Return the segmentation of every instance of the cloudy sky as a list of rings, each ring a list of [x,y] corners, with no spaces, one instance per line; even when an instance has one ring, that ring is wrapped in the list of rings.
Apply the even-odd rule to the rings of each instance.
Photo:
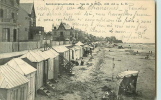
[[[121,39],[125,42],[142,43],[154,43],[155,41],[155,9],[154,2],[152,2],[152,0],[143,1],[139,0],[140,1],[134,0],[136,1],[126,0],[120,1],[114,0],[110,0],[106,1],[102,0],[91,1],[81,0],[31,0],[22,0],[19,2],[24,3],[33,3],[34,1],[37,20],[37,26],[43,26],[45,29],[45,31],[51,31],[52,27],[52,26],[59,25],[61,21],[68,24],[72,27],[80,29],[96,36],[102,36],[104,37],[115,36],[119,39]]]

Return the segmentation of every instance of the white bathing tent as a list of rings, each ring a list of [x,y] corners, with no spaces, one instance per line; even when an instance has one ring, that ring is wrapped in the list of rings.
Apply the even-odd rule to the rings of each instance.
[[[36,70],[35,68],[24,61],[22,59],[18,58],[13,58],[13,59],[6,63],[6,65],[10,66],[11,67],[23,75],[27,77],[29,81],[28,88],[28,100],[35,100],[35,84]]]
[[[53,49],[65,58],[69,61],[69,49],[64,46],[54,46]]]
[[[79,42],[75,44],[75,45],[80,47],[81,49],[80,53],[81,57],[83,57],[84,51],[84,47],[83,49],[84,44],[83,43],[79,41]]]
[[[64,46],[54,46],[53,49],[54,50],[58,53],[59,53],[59,70],[60,74],[62,74],[64,70],[66,64],[70,61],[69,54],[69,49]]]
[[[79,42],[74,45],[76,45],[83,46],[84,44],[83,43],[79,41]]]
[[[51,60],[49,58],[51,57],[49,56],[45,53],[42,51],[38,51],[40,50],[34,52],[41,56],[44,60],[43,62],[44,66],[44,75],[45,77],[44,82],[46,82],[51,79],[53,79],[52,75],[53,73],[53,66],[49,63],[51,63]]]
[[[25,60],[27,63],[29,59],[30,63],[31,61],[35,69],[36,68],[37,69],[36,76],[36,90],[37,90],[44,85],[44,79],[43,81],[44,75],[43,70],[44,72],[44,67],[43,63],[44,59],[39,55],[36,53],[32,51],[30,51],[28,52],[19,58],[25,58],[28,60],[22,59]]]
[[[51,79],[57,79],[59,72],[59,53],[58,53],[52,49],[48,49],[50,50],[44,51],[45,54],[49,56],[49,58],[50,58],[48,63],[49,65],[48,74],[48,78]]]
[[[0,95],[1,95],[0,99],[9,100],[27,100],[28,98],[27,99],[28,91],[28,84],[29,80],[24,76],[17,71],[11,67],[7,65],[4,65],[0,66]]]

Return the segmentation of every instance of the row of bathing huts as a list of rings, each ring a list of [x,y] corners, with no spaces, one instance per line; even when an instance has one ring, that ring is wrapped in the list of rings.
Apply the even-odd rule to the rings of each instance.
[[[0,66],[0,100],[35,100],[35,96],[37,96],[37,93],[43,93],[49,96],[51,95],[49,89],[53,90],[55,89],[54,85],[57,81],[59,77],[68,71],[66,69],[67,65],[73,64],[69,61],[80,59],[80,58],[88,55],[91,51],[91,50],[95,48],[95,45],[84,45],[83,43],[79,42],[78,43],[74,45],[62,46],[55,46],[51,48],[51,47],[45,50],[31,50],[24,54],[18,57],[12,59],[5,63],[5,64]]]

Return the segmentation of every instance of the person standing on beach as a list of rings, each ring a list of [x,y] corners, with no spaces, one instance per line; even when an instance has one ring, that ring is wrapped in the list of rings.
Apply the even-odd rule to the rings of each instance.
[[[81,66],[83,66],[84,65],[84,61],[82,57],[81,62]]]

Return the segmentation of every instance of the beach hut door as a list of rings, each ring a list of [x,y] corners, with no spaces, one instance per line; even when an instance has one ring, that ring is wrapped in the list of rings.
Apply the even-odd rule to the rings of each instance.
[[[43,76],[45,77],[43,77],[44,83],[43,81],[44,85],[46,85],[48,78],[48,61],[46,59],[44,62],[44,72],[43,70],[44,74]]]

